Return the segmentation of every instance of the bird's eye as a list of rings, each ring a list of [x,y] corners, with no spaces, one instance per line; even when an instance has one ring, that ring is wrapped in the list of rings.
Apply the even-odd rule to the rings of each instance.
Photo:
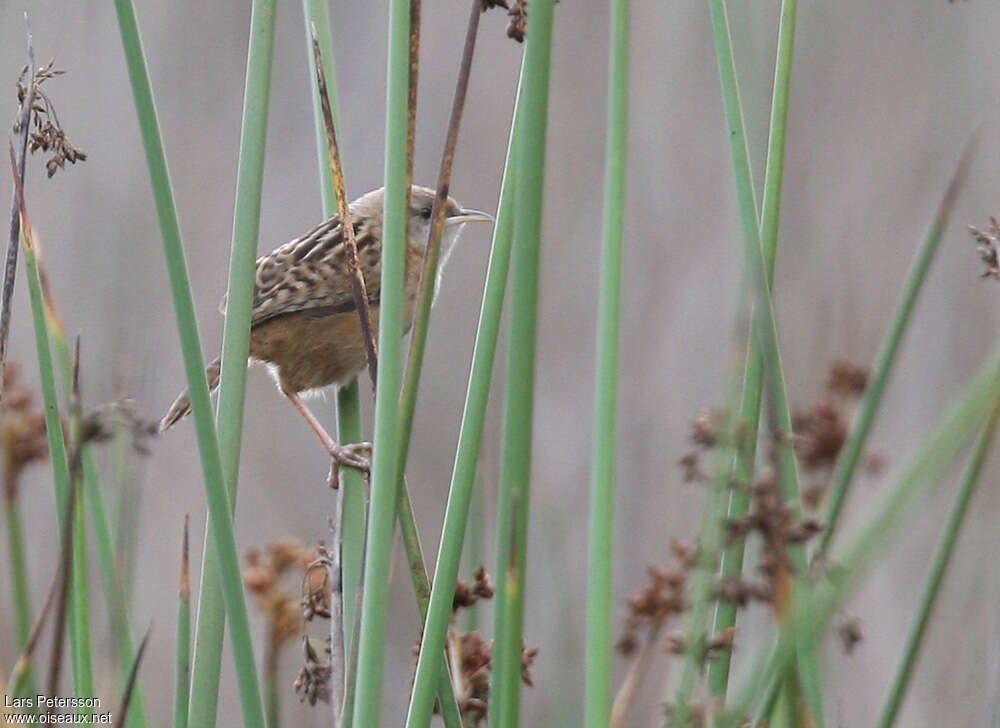
[[[432,213],[432,209],[429,205],[424,207],[420,208],[419,213],[418,211],[419,216],[425,220],[429,220]]]

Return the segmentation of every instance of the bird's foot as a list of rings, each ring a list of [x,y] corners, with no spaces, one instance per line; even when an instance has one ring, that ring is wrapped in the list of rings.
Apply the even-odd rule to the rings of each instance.
[[[370,474],[372,445],[368,442],[363,442],[344,445],[332,445],[328,450],[332,460],[329,475],[329,481],[330,487],[335,489],[339,487],[339,472],[341,467],[348,467],[356,469],[364,473],[367,478]]]

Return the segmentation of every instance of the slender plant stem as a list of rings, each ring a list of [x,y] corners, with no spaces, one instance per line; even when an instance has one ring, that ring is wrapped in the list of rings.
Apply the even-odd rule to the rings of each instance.
[[[120,578],[120,573],[111,540],[111,534],[101,488],[99,472],[91,447],[85,444],[82,454],[83,484],[84,496],[90,509],[106,600],[110,614],[110,622],[116,638],[120,656],[123,688],[135,655],[128,609]],[[45,301],[48,326],[60,373],[65,398],[70,398],[73,378],[73,365],[63,326],[55,304],[42,261],[41,250],[36,242],[36,260]],[[149,724],[141,685],[137,683],[134,688],[127,724],[132,728],[143,728]]]
[[[424,640],[432,638],[439,642],[442,650],[450,619],[451,601],[454,591],[454,576],[449,588],[446,580],[449,570],[442,567],[461,555],[469,502],[476,480],[476,471],[495,356],[509,265],[514,222],[514,140],[517,134],[512,127],[501,191],[494,236],[479,322],[468,389],[435,575],[435,585],[425,623]],[[407,720],[407,725],[417,725],[418,719],[429,720],[426,710],[427,699],[433,700],[431,662],[429,656],[441,651],[425,652],[422,648]],[[418,714],[423,702],[424,715]]]
[[[588,572],[587,637],[584,717],[587,728],[607,728],[611,719],[612,700],[611,687],[612,661],[614,532],[616,434],[624,219],[625,213],[625,176],[627,159],[629,0],[614,0],[611,7],[611,45],[608,84],[608,124],[605,169],[604,221],[597,335],[597,370],[595,378],[595,403],[592,459]]]
[[[397,508],[399,397],[401,383],[402,311],[407,229],[407,137],[409,82],[410,0],[391,0],[389,15],[385,174],[380,314],[378,350],[380,356],[375,410],[372,488],[364,584],[365,588],[360,639],[354,726],[379,726],[390,565]]]
[[[427,624],[432,589],[427,572],[423,553],[410,499],[406,497],[400,497],[398,505],[401,536],[404,543],[417,602],[420,620],[423,624]],[[431,693],[432,697],[436,694],[446,728],[462,728],[463,722],[447,660],[439,662],[438,676]],[[426,638],[426,630],[422,641]]]
[[[78,567],[86,563],[78,560],[83,546],[74,511],[72,528],[64,522],[71,483],[63,429],[42,286],[23,193],[23,179],[14,159],[13,146],[10,155],[16,197],[19,207],[21,233],[24,239],[24,257],[35,338],[50,458],[52,467],[57,513],[61,531],[70,537],[73,549],[71,563],[66,566],[65,581],[74,582],[73,561]],[[72,589],[70,593],[70,606],[68,618],[75,695],[93,696],[93,684],[89,650],[89,618],[85,603],[80,609],[76,603],[83,595],[83,591]],[[83,618],[87,621],[78,627],[77,618]],[[77,637],[80,630],[86,632],[86,637]]]
[[[30,587],[26,556],[23,526],[19,502],[16,493],[16,486],[8,482],[4,486],[5,518],[7,527],[8,559],[11,572],[10,577],[13,588],[13,597],[18,649],[23,653],[27,647],[32,627],[32,611],[30,595]],[[29,670],[25,677],[23,696],[33,696],[38,694],[33,670]],[[37,713],[37,706],[32,712]]]
[[[779,25],[764,190],[761,217],[761,242],[769,286],[773,285],[776,257],[783,176],[789,95],[797,11],[797,0],[783,0]],[[734,477],[737,482],[750,482],[754,476],[761,403],[763,391],[763,361],[755,325],[751,321],[740,406],[740,423],[746,429],[744,442],[736,453]],[[709,694],[724,703],[732,654],[724,651],[708,667]],[[745,542],[739,540],[724,551],[720,574],[723,579],[742,572]],[[736,604],[717,600],[713,633],[717,634],[736,625]],[[748,512],[750,501],[747,489],[732,489],[727,519],[739,518]]]
[[[14,289],[16,277],[21,221],[18,193],[15,188],[12,192],[11,212],[8,243],[5,256],[2,292],[0,299],[0,403],[3,397],[8,342]],[[14,166],[15,175],[19,174],[22,187],[25,178],[28,141],[31,128],[32,113],[35,97],[35,58],[30,28],[27,28],[27,83],[26,92],[18,108],[17,154]],[[24,19],[27,25],[27,12]]]
[[[432,215],[432,222],[425,254],[415,326],[411,338],[406,378],[402,394],[400,431],[399,478],[403,479],[407,460],[432,303],[435,294],[441,238],[449,193],[451,174],[475,47],[479,21],[484,8],[479,0],[472,1],[465,41],[439,173]],[[458,551],[439,552],[435,575],[437,602],[433,603],[435,623],[426,622],[422,642],[407,725],[425,725],[429,723],[433,707],[435,685],[451,687],[445,652],[451,606],[440,602],[451,601],[454,591],[468,506],[462,519]],[[406,539],[407,524],[401,519],[405,542],[416,541],[419,557],[419,543],[415,538],[415,527],[411,527],[411,539]],[[413,512],[409,504],[400,502],[400,513]],[[426,597],[421,610],[426,620],[430,611]],[[404,484],[400,489],[403,500],[409,501],[407,490]],[[448,706],[450,711],[457,712],[457,707]],[[411,557],[411,570],[415,566]],[[433,590],[429,595],[433,601]]]
[[[331,519],[331,547],[329,551],[330,606],[329,611],[330,634],[329,638],[330,668],[330,690],[331,722],[332,728],[341,728],[345,710],[346,656],[344,641],[345,630],[344,619],[344,597],[343,592],[341,551],[343,519],[343,502],[344,488],[337,488],[334,513]]]
[[[470,498],[469,514],[466,529],[465,542],[462,555],[463,571],[470,582],[474,580],[476,568],[485,564],[484,551],[485,534],[484,493],[484,480],[481,470],[477,468]],[[463,628],[466,632],[474,632],[479,630],[479,613],[480,605],[477,603],[465,609]]]
[[[515,127],[516,165],[514,237],[512,246],[511,301],[500,480],[496,609],[494,657],[491,675],[490,725],[499,728],[513,728],[519,724],[523,639],[524,591],[529,508],[540,251],[547,134],[553,5],[552,0],[534,0],[531,5],[531,23],[526,40],[521,94]]]
[[[189,723],[188,719],[190,696],[190,680],[191,674],[190,653],[191,647],[190,640],[191,622],[189,556],[189,518],[185,515],[182,549],[176,640],[174,717],[173,728],[188,728]]]
[[[899,709],[906,694],[927,627],[933,614],[943,580],[949,566],[969,505],[978,485],[983,466],[993,446],[998,422],[1000,422],[1000,400],[997,400],[984,428],[972,459],[957,496],[931,569],[925,589],[885,706],[878,724],[879,728],[889,728],[895,724]]]
[[[783,673],[795,656],[795,631],[822,634],[839,607],[853,592],[884,544],[898,529],[913,503],[939,480],[962,448],[979,428],[988,411],[1000,395],[1000,348],[993,352],[931,434],[911,453],[895,478],[883,488],[885,495],[881,503],[869,511],[869,516],[846,548],[832,558],[837,567],[828,570],[826,580],[815,585],[809,614],[793,615],[784,621],[779,639],[767,653],[750,661],[746,675],[734,693],[730,704],[732,715],[751,714],[756,703],[769,696],[775,677]]]
[[[255,263],[258,235],[275,19],[275,0],[257,0],[252,6],[243,117],[224,332],[217,428],[230,513],[234,512],[237,493],[244,409],[246,374],[253,296]],[[213,547],[217,525],[210,518],[206,528],[193,663],[190,714],[191,725],[214,726],[216,722],[223,636],[225,624],[225,605],[221,590],[218,559]]]
[[[797,462],[792,442],[791,416],[785,384],[770,288],[771,269],[776,240],[783,166],[785,121],[787,113],[787,77],[790,72],[794,27],[794,9],[783,8],[782,21],[786,31],[778,41],[784,43],[776,68],[776,91],[772,111],[772,126],[768,157],[772,205],[766,210],[764,223],[775,244],[768,243],[769,251],[762,250],[760,221],[758,215],[727,13],[724,0],[709,0],[736,188],[742,226],[746,268],[754,293],[754,336],[758,341],[768,383],[768,425],[776,440],[778,480],[783,499],[796,517],[801,514]],[[821,728],[823,721],[817,656],[812,641],[800,645],[800,683],[814,722]],[[698,667],[698,656],[688,653],[678,695],[679,722],[684,722],[693,683],[693,673]],[[804,574],[806,563],[805,551],[800,545],[789,550],[796,573]],[[701,621],[700,615],[693,608],[691,622],[693,630]],[[808,585],[799,583],[795,590],[808,592]],[[689,631],[688,637],[692,644],[700,636]]]
[[[405,472],[429,325],[431,308],[435,295],[442,233],[446,217],[452,170],[471,69],[482,8],[482,0],[473,0],[458,77],[454,94],[444,150],[441,161],[432,213],[429,237],[425,251],[417,309],[411,337],[401,404],[400,445],[399,466],[401,479]]]
[[[326,136],[330,170],[333,182],[348,271],[350,275],[355,303],[366,351],[368,367],[373,387],[377,379],[377,354],[366,285],[360,266],[354,226],[349,206],[337,138],[322,61],[319,41],[314,27],[310,29],[316,75],[316,81]]]
[[[831,480],[831,497],[826,519],[826,525],[818,550],[819,555],[826,553],[839,524],[840,515],[852,484],[887,384],[896,362],[901,341],[911,319],[921,290],[950,219],[956,198],[967,177],[979,136],[973,134],[967,141],[932,222],[913,260],[889,330],[875,362],[872,375],[858,408],[850,434],[836,463]]]
[[[115,4],[158,214],[187,378],[211,519],[215,526],[212,530],[219,560],[217,571],[220,575],[236,667],[244,725],[248,728],[261,728],[264,724],[263,707],[235,538],[230,501],[227,493],[218,440],[213,422],[199,334],[182,239],[148,73],[133,6],[131,0],[116,0]],[[208,728],[215,722],[195,722],[192,714],[191,723]],[[201,705],[192,697],[192,711]],[[209,687],[208,692],[217,691],[217,681]],[[221,641],[221,623],[216,630]]]
[[[332,177],[327,160],[327,143],[322,109],[317,87],[311,80],[315,78],[314,57],[311,46],[311,28],[316,27],[324,69],[324,75],[328,82],[328,95],[335,131],[339,125],[339,111],[334,59],[331,38],[329,9],[327,0],[303,0],[306,29],[310,85],[316,121],[317,154],[324,215],[330,217],[338,212]],[[351,468],[342,468],[341,475],[345,491],[343,496],[342,559],[344,603],[344,643],[346,655],[352,653],[354,613],[358,598],[367,517],[364,492],[366,486],[362,474]],[[359,392],[358,385],[356,381],[338,388],[336,395],[337,435],[339,442],[359,442],[362,438]],[[351,717],[348,712],[345,721]]]
[[[151,626],[147,630],[139,645],[135,658],[129,670],[120,704],[115,714],[116,715],[115,728],[123,728],[127,721],[132,700],[137,682],[139,670],[148,644],[151,631]]]
[[[22,654],[15,663],[5,687],[8,694],[13,695],[22,695],[27,687],[27,679],[31,672],[31,666],[42,630],[51,612],[61,582],[60,565],[57,569],[53,582],[49,588],[43,607],[36,619]],[[39,706],[34,705],[34,714],[40,714]]]

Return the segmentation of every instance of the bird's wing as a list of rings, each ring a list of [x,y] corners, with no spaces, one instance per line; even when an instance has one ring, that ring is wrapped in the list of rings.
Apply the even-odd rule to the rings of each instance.
[[[277,316],[298,311],[314,312],[319,316],[355,310],[355,304],[339,217],[334,216],[304,235],[289,242],[257,260],[253,303],[252,326]],[[377,302],[379,294],[380,268],[379,241],[356,225],[356,241],[362,264],[368,297],[371,302]]]

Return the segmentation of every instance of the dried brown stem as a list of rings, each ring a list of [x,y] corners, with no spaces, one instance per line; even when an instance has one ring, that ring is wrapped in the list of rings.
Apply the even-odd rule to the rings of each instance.
[[[59,583],[56,615],[55,632],[52,643],[48,680],[48,695],[57,695],[60,681],[68,604],[69,588],[72,575],[72,532],[75,515],[77,496],[76,479],[70,478],[70,485],[61,532],[61,546],[59,572]]]
[[[351,217],[346,192],[343,172],[322,61],[321,53],[315,26],[310,27],[315,64],[318,93],[320,99],[328,146],[329,161],[336,196],[348,267],[351,278],[356,307],[358,311],[367,352],[369,372],[373,389],[377,381],[377,354],[376,341],[371,323],[370,308],[363,275],[361,271],[357,251],[354,226]]]
[[[137,680],[139,668],[143,659],[146,648],[150,637],[152,625],[147,630],[141,642],[130,670],[128,678],[119,709],[118,710],[116,716],[115,728],[123,728],[127,715],[128,710]]]
[[[646,640],[631,666],[616,694],[613,703],[610,724],[610,728],[620,728],[624,723],[626,716],[631,708],[642,681],[649,669],[649,664],[658,642],[660,632],[666,621],[666,617],[654,621],[649,629]]]
[[[20,211],[19,196],[16,188],[12,196],[10,231],[6,255],[2,288],[0,295],[0,404],[3,400],[3,372],[6,364],[8,339],[10,326],[12,300],[16,275],[20,234]],[[19,177],[19,185],[23,188],[25,173],[28,140],[35,93],[35,59],[30,28],[27,33],[28,75],[28,85],[20,106],[18,116],[19,147],[18,161],[14,163],[15,176]],[[13,143],[11,143],[11,152],[13,160]]]
[[[449,121],[445,145],[440,165],[428,242],[424,255],[417,312],[410,342],[402,399],[405,404],[403,414],[405,418],[401,435],[401,453],[399,467],[401,473],[405,472],[415,401],[415,393],[418,386],[422,367],[423,352],[426,342],[440,252],[440,246],[449,195],[451,177],[460,126],[465,103],[478,30],[479,20],[483,7],[481,1],[473,1]]]
[[[8,694],[15,695],[21,693],[21,684],[30,666],[43,629],[60,589],[62,581],[61,576],[61,570],[57,568],[41,612],[38,616],[27,641],[24,652],[15,664],[7,683]]]
[[[189,537],[189,515],[185,514],[182,544],[182,559],[180,580],[179,595],[182,599],[188,599],[190,596],[190,560]]]
[[[407,160],[406,169],[407,181],[406,188],[407,208],[409,208],[414,162],[415,136],[415,125],[418,87],[419,57],[421,25],[421,0],[411,0],[410,9],[409,66],[407,148]]]

